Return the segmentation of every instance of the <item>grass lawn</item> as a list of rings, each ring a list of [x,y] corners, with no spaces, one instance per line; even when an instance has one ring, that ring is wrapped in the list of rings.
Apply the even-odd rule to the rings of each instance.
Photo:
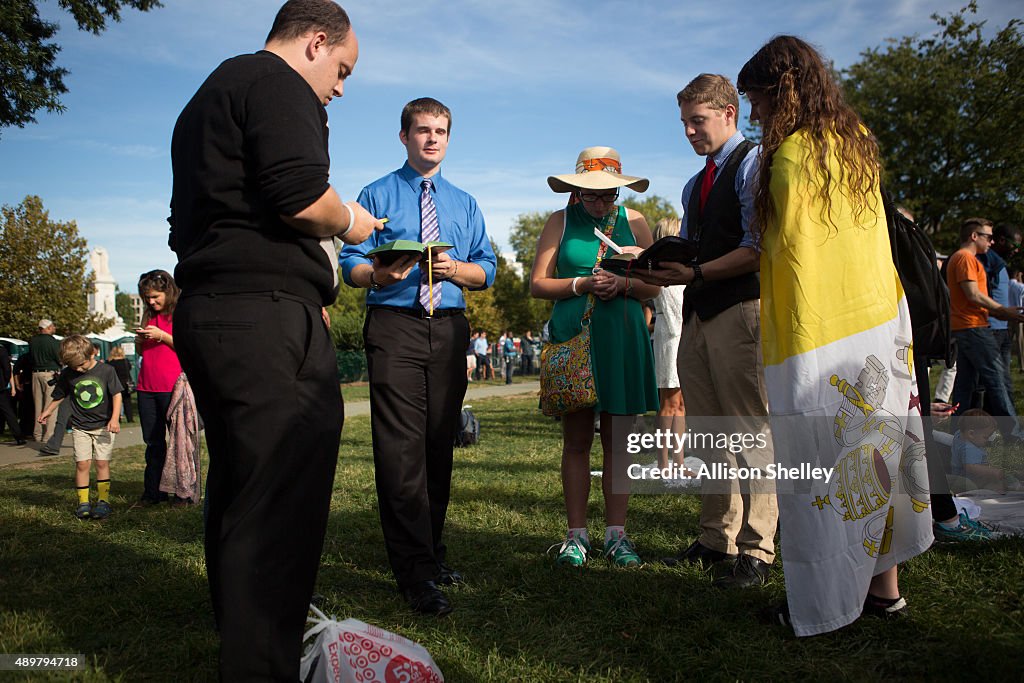
[[[442,620],[413,616],[396,594],[388,569],[376,512],[368,417],[351,418],[346,424],[318,588],[326,613],[368,621],[424,644],[449,681],[610,681],[739,680],[1020,679],[1024,644],[1024,539],[1003,540],[984,545],[935,548],[905,565],[900,583],[913,611],[911,619],[894,623],[866,618],[836,633],[798,640],[788,630],[759,625],[755,612],[783,596],[782,573],[776,566],[768,587],[727,594],[711,588],[709,576],[694,568],[668,568],[653,562],[634,570],[617,570],[598,557],[583,572],[555,568],[543,552],[565,532],[558,469],[560,442],[557,424],[538,414],[535,396],[473,401],[482,425],[481,445],[457,451],[452,501],[446,535],[450,563],[465,573],[469,586],[451,593],[456,612]],[[74,681],[214,681],[217,642],[207,597],[199,509],[126,510],[142,490],[142,448],[119,450],[113,465],[114,516],[103,522],[75,521],[70,461],[0,469],[0,651],[10,653],[83,653],[90,669]],[[699,498],[687,495],[634,496],[628,525],[643,557],[652,559],[671,554],[690,541],[697,527]],[[592,537],[603,533],[599,487],[592,488],[590,513]]]

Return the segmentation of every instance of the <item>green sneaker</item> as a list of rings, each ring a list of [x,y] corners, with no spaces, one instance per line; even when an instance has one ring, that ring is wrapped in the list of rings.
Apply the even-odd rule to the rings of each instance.
[[[642,565],[642,561],[636,552],[632,543],[625,534],[617,539],[606,541],[604,549],[604,555],[611,562],[617,566],[622,567],[634,567]]]
[[[562,566],[581,567],[587,562],[588,556],[591,551],[591,547],[587,540],[581,537],[567,537],[565,541],[560,544],[556,543],[549,548],[549,552],[553,549],[557,547],[558,551],[555,561],[557,565]]]
[[[1001,538],[1005,535],[982,522],[972,519],[962,511],[959,516],[959,521],[957,527],[950,529],[939,523],[933,523],[933,530],[936,542],[952,542],[989,541]]]

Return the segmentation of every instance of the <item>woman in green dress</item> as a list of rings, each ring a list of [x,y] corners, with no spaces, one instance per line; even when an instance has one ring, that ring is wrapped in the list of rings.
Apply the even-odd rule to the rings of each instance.
[[[588,306],[593,306],[590,319],[592,362],[598,402],[594,408],[576,411],[562,416],[563,444],[561,470],[568,525],[566,540],[559,545],[557,564],[581,567],[587,560],[591,547],[586,527],[586,511],[590,488],[590,453],[594,435],[594,414],[599,414],[603,455],[602,487],[605,503],[606,525],[604,555],[617,566],[639,566],[640,560],[624,529],[629,493],[613,490],[612,417],[642,414],[659,408],[652,348],[640,302],[657,296],[661,288],[594,267],[606,250],[595,232],[595,228],[617,245],[646,247],[653,243],[649,227],[642,214],[615,203],[621,186],[643,193],[650,183],[646,179],[622,175],[618,152],[608,147],[590,147],[579,154],[575,174],[548,177],[548,182],[553,191],[573,193],[568,207],[551,215],[542,231],[531,276],[532,296],[555,301],[549,326],[550,343],[562,343],[579,334]]]

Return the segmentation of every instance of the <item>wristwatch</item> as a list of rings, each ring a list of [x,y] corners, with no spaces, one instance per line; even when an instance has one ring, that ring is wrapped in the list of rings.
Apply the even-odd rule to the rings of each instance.
[[[693,279],[690,286],[695,287],[701,287],[704,283],[704,278],[699,264],[695,262],[690,265],[693,271]]]
[[[382,289],[382,285],[376,282],[374,275],[376,274],[371,269],[369,280],[370,286],[369,288],[373,291],[378,291]]]

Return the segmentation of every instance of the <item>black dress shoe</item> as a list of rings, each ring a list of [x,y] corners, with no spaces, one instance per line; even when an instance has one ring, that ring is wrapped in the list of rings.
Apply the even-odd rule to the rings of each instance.
[[[792,627],[792,623],[787,601],[783,602],[761,609],[758,615],[759,620],[764,623],[776,626],[785,626]]]
[[[685,563],[698,563],[704,567],[726,560],[735,560],[737,556],[719,551],[713,550],[704,546],[698,541],[694,541],[691,545],[684,550],[681,554],[675,557],[664,558],[660,561],[668,566],[674,566]]]
[[[410,607],[413,611],[423,614],[438,616],[446,615],[452,611],[452,605],[438,587],[434,581],[421,581],[403,589],[402,593]]]
[[[21,445],[25,445],[27,442],[25,439],[21,438],[15,440],[16,445],[21,446]]]
[[[734,588],[745,588],[764,585],[768,579],[770,564],[746,554],[740,554],[733,565],[726,574],[715,579],[712,583],[714,587],[723,589]]]
[[[453,569],[444,563],[441,563],[439,568],[438,577],[435,582],[440,586],[454,586],[463,585],[465,581],[461,573]]]

